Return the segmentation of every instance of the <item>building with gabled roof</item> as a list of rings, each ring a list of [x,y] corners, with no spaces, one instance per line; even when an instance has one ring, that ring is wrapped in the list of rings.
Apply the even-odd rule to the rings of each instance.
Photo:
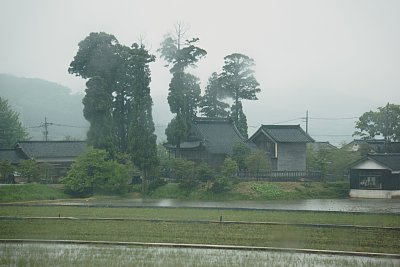
[[[178,149],[175,145],[167,144],[165,146],[169,151],[171,156],[180,156],[185,159],[193,161],[198,163],[203,162],[213,166],[221,165],[227,155],[232,155],[234,145],[239,142],[245,142],[245,138],[240,133],[231,120],[219,118],[200,118],[198,117],[193,120],[190,126],[189,134],[187,140],[181,143]]]
[[[16,149],[12,149],[0,149],[0,161],[7,161],[11,163],[13,165],[17,165],[22,160],[29,159],[24,153]]]
[[[280,171],[306,171],[306,144],[315,141],[298,125],[263,125],[249,138],[249,142],[254,143],[257,147],[265,152],[269,157],[271,159],[273,170]]]
[[[45,162],[48,163],[62,162],[63,163],[72,163],[79,155],[83,154],[86,150],[86,141],[20,141],[16,143],[15,148],[21,152],[29,158],[34,159],[39,163]]]
[[[318,152],[323,150],[326,151],[331,151],[340,149],[326,141],[315,141],[317,142],[312,142],[307,144],[307,147],[313,151],[314,152]]]
[[[400,197],[400,153],[394,153],[390,154],[369,154],[361,159],[353,163],[349,166],[350,194],[351,197],[382,198],[390,198],[395,196]]]
[[[34,159],[37,163],[41,164],[46,163],[51,165],[54,171],[54,176],[61,176],[65,174],[71,165],[76,159],[79,156],[83,154],[86,150],[86,141],[20,141],[16,143],[15,148],[20,154],[24,154],[27,158]]]
[[[344,146],[343,149],[347,150],[348,151],[364,151],[367,153],[400,153],[400,142],[387,141],[383,139],[354,139],[354,140]]]
[[[82,155],[86,150],[86,141],[19,141],[15,144],[13,149],[0,149],[0,161],[8,161],[14,165],[18,165],[22,160],[33,159],[39,164],[50,164],[52,171],[53,182],[58,180],[54,178],[64,175],[78,156]]]

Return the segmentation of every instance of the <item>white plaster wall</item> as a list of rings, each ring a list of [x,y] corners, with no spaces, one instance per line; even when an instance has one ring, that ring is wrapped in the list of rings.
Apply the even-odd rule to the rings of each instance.
[[[355,198],[388,198],[388,199],[396,197],[396,198],[400,197],[400,190],[365,190],[355,189],[351,189],[349,195],[350,197]]]
[[[387,168],[381,165],[374,161],[370,160],[366,160],[362,162],[351,168],[354,169],[368,169],[366,170],[375,169],[387,169]]]

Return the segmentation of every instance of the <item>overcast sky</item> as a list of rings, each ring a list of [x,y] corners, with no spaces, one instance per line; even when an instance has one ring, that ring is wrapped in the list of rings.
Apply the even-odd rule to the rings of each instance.
[[[201,78],[203,89],[212,71],[221,72],[224,56],[237,52],[248,55],[256,61],[256,76],[262,90],[257,101],[245,101],[244,106],[248,121],[250,134],[260,125],[287,121],[287,124],[300,124],[305,128],[303,117],[309,111],[309,132],[314,139],[338,144],[342,140],[351,141],[355,119],[346,119],[360,116],[365,111],[374,110],[388,102],[400,104],[400,0],[345,0],[341,1],[315,0],[278,0],[274,1],[260,0],[235,1],[207,0],[199,1],[183,0],[153,1],[115,0],[111,1],[59,0],[0,0],[0,72],[18,76],[39,78],[59,83],[68,87],[74,92],[84,92],[86,81],[68,74],[67,69],[78,49],[78,43],[90,33],[102,31],[115,35],[121,44],[130,45],[142,37],[150,51],[157,56],[157,61],[151,65],[152,73],[151,89],[154,101],[154,120],[157,125],[166,125],[171,117],[166,99],[171,75],[156,51],[165,34],[172,31],[178,21],[190,26],[187,36],[200,38],[199,46],[208,51],[207,57],[199,61],[198,68],[190,71]]]

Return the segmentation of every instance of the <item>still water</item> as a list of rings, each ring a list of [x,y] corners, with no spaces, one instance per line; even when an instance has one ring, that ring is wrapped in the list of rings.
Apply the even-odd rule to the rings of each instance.
[[[329,211],[352,212],[385,213],[396,213],[400,214],[400,199],[318,199],[296,200],[280,200],[258,201],[226,201],[222,202],[204,201],[197,201],[170,199],[125,199],[117,200],[113,199],[112,201],[106,200],[72,200],[60,202],[52,202],[52,204],[61,205],[75,205],[79,206],[83,205],[98,206],[133,207],[176,207],[199,208],[213,208],[236,209],[249,209],[272,210],[293,210],[316,211]]]

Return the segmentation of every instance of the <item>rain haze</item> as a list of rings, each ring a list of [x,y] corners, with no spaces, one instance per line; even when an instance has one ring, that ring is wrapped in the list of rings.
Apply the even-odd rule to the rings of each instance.
[[[152,54],[157,56],[156,62],[151,65],[152,75],[151,91],[154,100],[153,113],[155,124],[159,126],[166,125],[172,117],[166,98],[171,75],[157,52],[164,35],[173,31],[176,23],[181,22],[188,26],[187,37],[199,37],[198,45],[207,51],[207,56],[198,62],[198,67],[189,71],[201,78],[203,91],[212,72],[221,72],[224,57],[235,52],[246,54],[255,60],[255,75],[262,91],[258,96],[259,101],[244,101],[244,111],[247,116],[250,136],[261,124],[273,124],[277,123],[298,124],[305,128],[304,116],[309,111],[309,133],[316,141],[329,141],[334,144],[351,140],[356,118],[366,111],[373,110],[388,103],[400,103],[400,1],[372,1],[364,0],[328,1],[311,0],[299,1],[176,1],[98,1],[54,0],[44,1],[0,0],[0,33],[2,40],[0,47],[0,72],[22,77],[32,77],[52,81],[70,88],[73,93],[84,93],[85,81],[68,73],[68,67],[78,50],[78,43],[92,32],[104,32],[115,35],[121,44],[129,45],[141,39]]]

